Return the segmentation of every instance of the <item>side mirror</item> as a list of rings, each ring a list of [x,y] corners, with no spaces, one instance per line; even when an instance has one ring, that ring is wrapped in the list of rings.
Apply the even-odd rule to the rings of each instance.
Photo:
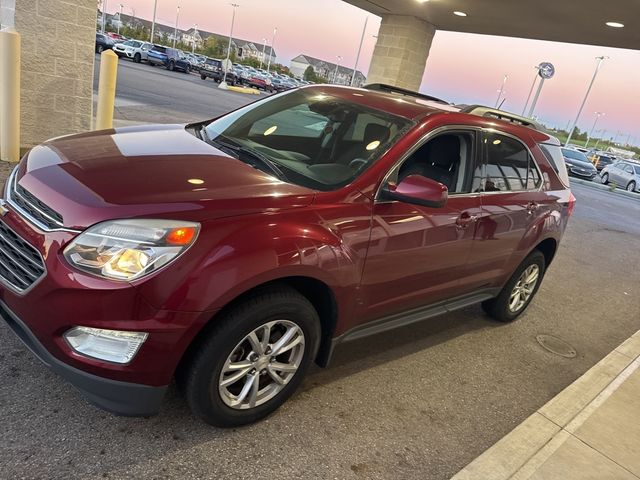
[[[433,208],[441,208],[446,205],[448,198],[448,188],[444,185],[431,179],[418,175],[411,175],[404,178],[399,184],[388,184],[382,189],[382,193],[385,199],[400,201],[406,203],[418,205]]]

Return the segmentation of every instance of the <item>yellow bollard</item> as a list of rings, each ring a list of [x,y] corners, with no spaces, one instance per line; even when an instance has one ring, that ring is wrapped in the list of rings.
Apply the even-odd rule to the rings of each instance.
[[[106,50],[101,55],[97,108],[95,130],[109,129],[113,128],[113,121],[115,102],[117,75],[118,57],[112,50]]]
[[[0,31],[0,160],[11,162],[18,162],[20,154],[20,34],[13,28],[8,28]]]

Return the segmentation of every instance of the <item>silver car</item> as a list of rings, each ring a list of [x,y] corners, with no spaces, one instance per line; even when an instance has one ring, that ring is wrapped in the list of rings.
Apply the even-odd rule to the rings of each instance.
[[[618,162],[605,166],[601,172],[602,184],[614,183],[619,186],[626,188],[627,191],[634,192],[640,191],[640,164],[629,161],[616,161]]]
[[[154,46],[151,43],[134,40],[129,40],[121,43],[117,43],[113,48],[113,51],[120,57],[125,57],[130,59],[137,63],[148,60],[148,51]]]

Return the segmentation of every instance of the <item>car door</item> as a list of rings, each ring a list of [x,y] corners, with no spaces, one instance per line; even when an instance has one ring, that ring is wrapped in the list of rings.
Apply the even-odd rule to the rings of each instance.
[[[616,162],[606,167],[609,178],[609,182],[619,184],[622,180],[622,174],[623,162]]]
[[[400,201],[386,201],[378,197],[373,207],[372,229],[370,243],[363,274],[361,287],[365,306],[360,323],[431,304],[457,296],[459,292],[460,279],[466,275],[466,266],[476,231],[476,219],[480,212],[480,195],[472,192],[473,173],[479,171],[476,130],[452,129],[441,134],[418,143],[405,159],[393,168],[382,185],[397,183],[414,170],[419,173],[419,164],[428,166],[431,161],[429,150],[438,151],[434,147],[444,136],[457,137],[460,146],[457,155],[459,165],[455,181],[450,183],[449,199],[443,208],[431,208]],[[439,181],[444,181],[426,171],[423,176]]]
[[[629,164],[624,164],[624,166],[622,172],[622,178],[623,182],[621,183],[621,187],[626,188],[628,184],[634,180],[634,172],[633,167]]]
[[[477,233],[468,265],[468,275],[463,279],[461,287],[470,290],[500,286],[522,260],[528,252],[529,245],[533,240],[526,237],[533,232],[532,226],[547,214],[552,201],[541,188],[542,177],[529,148],[519,139],[508,134],[492,130],[483,132],[482,139],[483,163],[482,210],[478,220]]]

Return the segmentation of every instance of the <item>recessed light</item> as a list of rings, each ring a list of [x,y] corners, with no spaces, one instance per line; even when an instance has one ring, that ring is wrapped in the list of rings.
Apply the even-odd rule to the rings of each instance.
[[[468,16],[467,15],[467,13],[460,11],[454,11],[453,14],[457,16],[464,17]]]
[[[615,28],[623,28],[624,26],[624,24],[623,23],[610,21],[606,23],[607,26]]]
[[[194,179],[188,179],[187,182],[193,185],[201,185],[205,183],[204,180],[196,178],[192,178]]]

